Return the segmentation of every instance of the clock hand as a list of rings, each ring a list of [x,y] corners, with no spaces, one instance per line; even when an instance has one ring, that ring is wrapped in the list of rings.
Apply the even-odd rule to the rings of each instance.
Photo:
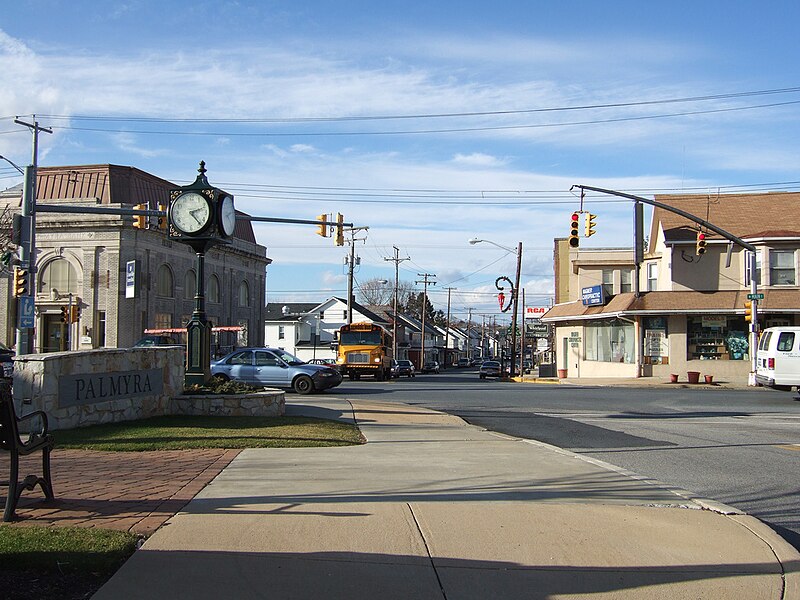
[[[203,210],[201,209],[197,209],[191,210],[191,209],[187,212],[198,222],[196,223],[201,224],[202,222],[194,213],[199,212]]]

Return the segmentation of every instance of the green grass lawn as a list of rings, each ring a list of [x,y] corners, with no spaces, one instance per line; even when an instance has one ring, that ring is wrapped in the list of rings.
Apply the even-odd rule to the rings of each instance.
[[[61,573],[68,572],[108,573],[114,571],[134,552],[139,536],[125,532],[91,528],[65,527],[52,528],[31,526],[17,527],[6,525],[0,525],[0,568],[12,570],[32,570]]]
[[[344,446],[364,443],[364,439],[356,426],[348,423],[304,417],[250,417],[178,416],[174,415],[53,432],[56,449],[83,449],[105,451],[138,451],[223,448],[229,449]]]

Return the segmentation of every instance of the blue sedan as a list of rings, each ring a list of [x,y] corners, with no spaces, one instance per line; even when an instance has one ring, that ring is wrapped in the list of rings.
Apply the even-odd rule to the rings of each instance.
[[[251,385],[294,389],[298,394],[308,394],[338,386],[342,381],[342,375],[336,370],[325,366],[305,363],[296,357],[280,349],[268,348],[242,348],[232,352],[220,359],[211,363],[211,375],[224,381],[231,380],[238,381]]]

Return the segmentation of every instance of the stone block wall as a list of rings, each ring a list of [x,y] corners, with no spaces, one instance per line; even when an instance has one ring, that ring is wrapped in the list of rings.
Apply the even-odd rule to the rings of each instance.
[[[195,415],[242,416],[282,416],[285,412],[285,391],[274,389],[269,389],[262,392],[230,396],[208,395],[188,395],[172,398],[172,414]]]
[[[48,416],[50,429],[55,430],[96,424],[138,419],[167,414],[171,411],[171,399],[182,394],[184,378],[184,350],[180,348],[131,348],[127,349],[107,349],[24,355],[15,358],[13,394],[17,413],[24,414],[33,410],[43,410]]]
[[[285,392],[275,388],[256,393],[224,396],[210,395],[183,395],[185,350],[181,347],[108,349],[25,355],[15,358],[13,391],[16,412],[19,416],[38,409],[47,413],[50,430],[66,429],[104,423],[118,422],[171,414],[237,416],[282,416],[285,411]]]

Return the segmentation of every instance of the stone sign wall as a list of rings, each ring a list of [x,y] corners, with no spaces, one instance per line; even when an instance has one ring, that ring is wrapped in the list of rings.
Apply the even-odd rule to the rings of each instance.
[[[281,416],[285,410],[285,391],[272,388],[258,393],[222,396],[183,395],[185,350],[181,347],[143,348],[93,350],[24,355],[15,358],[13,393],[17,414],[25,414],[34,410],[42,410],[47,414],[50,430],[66,429],[96,424],[131,420],[171,414],[242,416]]]
[[[131,348],[78,351],[24,355],[15,358],[13,394],[18,415],[34,410],[43,410],[48,416],[50,428],[54,430],[81,426],[151,417],[170,413],[171,398],[183,392],[184,368],[183,364],[184,352],[182,348]]]

